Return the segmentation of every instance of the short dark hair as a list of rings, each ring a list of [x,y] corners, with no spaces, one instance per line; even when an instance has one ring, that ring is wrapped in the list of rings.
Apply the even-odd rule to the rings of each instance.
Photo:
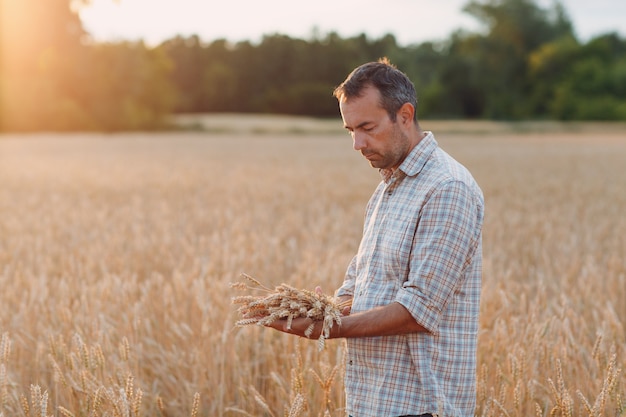
[[[386,110],[391,120],[395,122],[398,110],[406,103],[412,104],[415,109],[414,116],[414,120],[417,121],[417,99],[414,85],[405,73],[400,71],[386,58],[382,58],[375,62],[370,62],[362,65],[353,70],[344,81],[334,90],[333,95],[339,100],[360,97],[366,87],[371,86],[375,87],[380,93],[381,97],[381,107]]]

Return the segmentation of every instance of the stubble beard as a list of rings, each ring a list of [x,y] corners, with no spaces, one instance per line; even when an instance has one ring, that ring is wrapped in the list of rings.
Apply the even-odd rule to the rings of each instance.
[[[362,154],[367,159],[367,155],[376,155],[380,157],[379,159],[373,161],[368,159],[371,167],[384,170],[397,168],[404,160],[408,154],[409,150],[408,142],[408,138],[395,124],[394,127],[389,138],[393,145],[385,153],[375,152]]]

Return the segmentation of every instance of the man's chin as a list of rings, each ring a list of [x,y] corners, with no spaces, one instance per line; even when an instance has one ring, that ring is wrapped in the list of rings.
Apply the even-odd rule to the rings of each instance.
[[[376,155],[372,155],[368,156],[364,156],[365,158],[369,163],[371,167],[375,168],[379,168],[381,164],[381,160],[379,159],[377,159]]]
[[[381,169],[385,169],[387,168],[387,164],[383,161],[379,160],[369,160],[368,158],[368,161],[370,165],[372,168]]]

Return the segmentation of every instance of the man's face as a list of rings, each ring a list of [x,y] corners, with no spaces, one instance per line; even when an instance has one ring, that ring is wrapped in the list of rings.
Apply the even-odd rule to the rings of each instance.
[[[380,105],[380,92],[374,87],[370,86],[365,88],[362,95],[347,100],[341,99],[339,104],[344,126],[350,133],[353,139],[353,147],[367,159],[372,167],[382,169],[395,169],[399,166],[410,151],[409,138],[398,123],[391,121],[387,112]]]

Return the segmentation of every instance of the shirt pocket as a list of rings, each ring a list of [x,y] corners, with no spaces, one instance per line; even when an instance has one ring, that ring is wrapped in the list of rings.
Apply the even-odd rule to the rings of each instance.
[[[379,245],[379,249],[381,256],[381,261],[384,266],[384,270],[391,273],[395,276],[405,278],[408,274],[409,263],[413,241],[413,235],[415,231],[416,220],[416,214],[408,210],[398,210],[394,214],[387,216],[384,226],[381,231],[381,235]]]

